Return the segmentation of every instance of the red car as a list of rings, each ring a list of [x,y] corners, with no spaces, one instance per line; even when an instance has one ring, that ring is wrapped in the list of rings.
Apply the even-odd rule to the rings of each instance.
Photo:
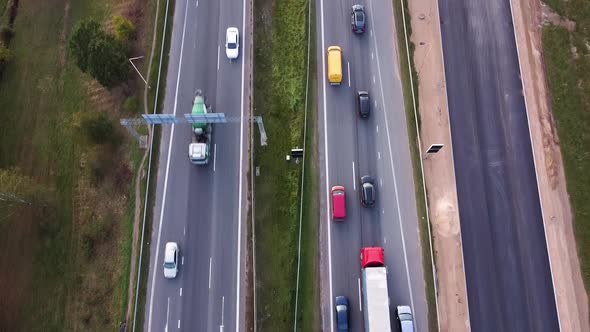
[[[346,209],[345,188],[342,186],[333,186],[331,190],[332,202],[332,216],[334,221],[343,221],[346,217]]]

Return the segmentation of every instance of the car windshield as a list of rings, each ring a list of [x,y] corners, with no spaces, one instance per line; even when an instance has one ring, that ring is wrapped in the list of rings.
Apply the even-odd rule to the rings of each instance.
[[[175,264],[172,262],[165,262],[164,265],[164,267],[168,269],[172,269],[175,268]]]
[[[237,43],[233,42],[228,42],[227,47],[229,49],[236,49],[237,47]]]
[[[402,321],[411,321],[412,319],[412,315],[410,314],[406,314],[400,313],[399,316],[399,320]]]

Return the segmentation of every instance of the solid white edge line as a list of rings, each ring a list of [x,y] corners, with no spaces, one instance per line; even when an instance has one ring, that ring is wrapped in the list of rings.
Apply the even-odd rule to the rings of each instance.
[[[399,192],[397,186],[395,167],[393,161],[390,133],[387,119],[384,120],[386,129],[389,152],[391,169],[393,178],[394,189],[396,200],[398,220],[399,220],[401,240],[404,257],[405,268],[411,307],[414,312],[414,303],[413,299],[411,278],[410,277],[408,260],[403,227],[403,220],[401,214],[399,198]],[[378,47],[375,33],[373,34],[373,38],[377,60],[377,66],[380,85],[382,103],[385,107],[384,93],[381,73]],[[415,320],[415,329],[419,330],[417,322]],[[371,16],[373,16],[372,10],[372,6],[369,6],[371,12]]]
[[[516,46],[518,64],[524,102],[525,108],[525,112],[527,119],[527,123],[529,131],[529,136],[531,144],[531,148],[535,173],[536,182],[539,199],[541,214],[543,221],[543,226],[548,258],[553,289],[556,312],[558,322],[559,330],[562,331],[557,295],[553,273],[553,267],[550,254],[549,253],[549,242],[547,238],[547,231],[545,223],[545,217],[543,209],[543,205],[540,186],[539,183],[539,178],[537,170],[537,165],[535,157],[534,145],[528,110],[526,94],[524,84],[524,78],[520,61],[520,54],[518,40],[515,28],[514,27],[514,17],[512,5],[512,0],[510,0],[509,3],[512,21],[513,22],[512,27],[515,40],[515,48]]]
[[[155,287],[156,272],[158,271],[157,264],[159,253],[161,238],[161,233],[165,208],[166,196],[171,156],[171,151],[173,144],[175,127],[172,123],[170,135],[170,139],[164,183],[162,204],[160,213],[160,217],[158,229],[158,236],[156,246],[156,251],[154,259],[155,264],[152,272],[152,280],[148,320],[148,332],[151,331],[151,327],[153,307],[153,302]],[[178,90],[182,64],[182,57],[184,45],[184,40],[186,28],[186,21],[188,10],[188,5],[185,8],[185,13],[183,25],[183,30],[181,42],[181,47],[179,59],[179,65],[177,77],[173,114],[176,115],[178,95]]]
[[[326,202],[329,202],[329,182],[330,184],[329,175],[329,153],[327,133],[327,115],[326,86],[325,81],[326,75],[325,50],[324,27],[324,11],[323,0],[320,0],[320,6],[321,38],[322,50],[321,48],[322,60],[323,106],[324,134],[325,158],[325,165],[326,189],[325,187]],[[330,331],[334,331],[334,310],[332,310],[333,306],[332,273],[331,239],[330,208],[330,204],[326,204],[326,217],[328,224],[327,228],[328,232],[328,266],[329,280],[330,326]]]
[[[244,148],[243,144],[244,128],[244,86],[245,54],[240,59],[242,65],[241,76],[241,93],[240,104],[242,122],[240,120],[240,140],[239,177],[238,219],[237,252],[236,293],[236,326],[235,331],[239,332],[240,324],[240,285],[241,263],[241,238],[242,198],[243,166],[242,168],[243,160],[243,152]],[[243,41],[245,40],[246,14],[246,0],[242,1],[243,10],[242,15],[243,15],[242,30],[242,45],[248,45]]]
[[[361,292],[361,285],[360,278],[361,277],[357,278],[358,284],[358,289],[359,305],[359,311],[363,312],[362,311],[362,307]]]
[[[355,192],[356,190],[356,180],[355,182],[356,177],[355,170],[355,165],[353,160],[352,163],[352,178],[353,188]]]

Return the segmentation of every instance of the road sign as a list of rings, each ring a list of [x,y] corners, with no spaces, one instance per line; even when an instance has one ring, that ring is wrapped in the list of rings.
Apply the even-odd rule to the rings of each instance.
[[[444,145],[442,144],[431,144],[431,145],[426,152],[427,153],[436,153],[442,149]]]

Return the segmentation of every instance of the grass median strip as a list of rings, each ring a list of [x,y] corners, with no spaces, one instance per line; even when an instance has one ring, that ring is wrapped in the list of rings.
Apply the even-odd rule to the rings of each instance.
[[[262,0],[255,3],[254,36],[254,113],[262,116],[269,139],[269,146],[255,148],[254,167],[260,167],[260,174],[255,179],[256,275],[255,288],[257,295],[257,326],[260,331],[290,331],[293,327],[293,314],[295,297],[299,216],[299,203],[301,164],[286,161],[285,157],[293,147],[303,146],[303,127],[305,100],[307,25],[307,0]],[[306,322],[302,329],[312,326],[311,330],[316,330],[319,325],[313,323],[314,314],[309,311],[316,309],[317,287],[315,280],[314,261],[317,257],[314,247],[317,237],[313,234],[315,225],[312,211],[314,207],[304,203],[304,211],[301,272],[300,306],[301,310],[298,316],[312,322]],[[317,176],[310,167],[306,169],[306,181],[304,193],[311,194],[315,181],[308,181],[307,177]],[[308,118],[314,116],[309,113]]]
[[[590,37],[590,13],[587,1],[577,0],[566,1],[552,0],[547,3],[560,14],[576,23],[575,29],[571,31],[551,24],[543,27],[542,36],[545,63],[551,98],[551,108],[556,121],[559,140],[564,162],[567,187],[573,209],[574,219],[574,228],[583,277],[587,292],[590,288],[590,207],[587,203],[590,198],[590,179],[587,174],[590,170],[590,155],[588,151],[590,147],[590,73],[590,64],[587,59],[590,53],[587,42]]]

